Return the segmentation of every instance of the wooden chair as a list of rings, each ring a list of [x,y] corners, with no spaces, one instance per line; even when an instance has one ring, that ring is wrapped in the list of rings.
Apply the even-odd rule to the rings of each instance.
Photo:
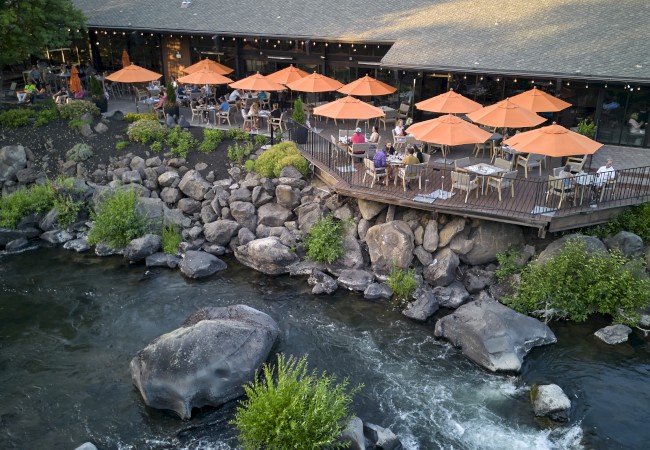
[[[493,164],[494,166],[504,170],[511,171],[513,167],[513,161],[509,161],[505,159],[501,158],[496,158]]]
[[[196,117],[198,117],[200,123],[204,122],[203,121],[203,116],[202,111],[196,108],[196,105],[192,105],[190,106],[191,114],[192,114],[191,121],[193,122]]]
[[[231,111],[229,107],[228,111],[224,111],[218,110],[216,112],[216,120],[217,120],[219,124],[223,124],[227,123],[230,126],[232,126],[230,121]]]
[[[565,178],[560,178],[550,175],[548,177],[548,189],[546,194],[545,203],[548,203],[549,196],[552,195],[558,196],[560,199],[557,208],[559,209],[562,203],[565,199],[570,200],[573,196],[573,201],[575,206],[575,199],[573,187],[568,187],[564,185]]]
[[[618,181],[614,178],[610,178],[599,186],[596,187],[599,192],[599,201],[602,202],[605,198],[605,196],[609,194],[609,197],[614,192]]]
[[[241,114],[244,120],[242,127],[244,129],[248,128],[251,129],[253,128],[253,119],[251,116],[247,115],[245,110],[243,109],[242,108],[241,113]]]
[[[514,197],[514,181],[518,175],[518,171],[512,171],[504,173],[500,177],[490,176],[487,180],[487,184],[490,189],[497,188],[499,201],[502,201],[502,189],[507,189],[509,186],[511,190],[511,197],[515,198]]]
[[[334,135],[330,135],[331,137],[331,143],[333,144],[333,148],[335,153],[335,158],[337,159],[342,155],[347,152],[347,146],[345,146],[338,141]]]
[[[409,111],[411,106],[407,103],[402,102],[404,103],[401,103],[396,116],[397,120],[401,119],[405,120],[408,116]]]
[[[383,124],[384,130],[384,132],[387,128],[387,123],[391,122],[396,123],[397,117],[397,110],[390,110],[392,111],[387,111],[385,112],[385,116],[380,117],[379,120],[379,125]]]
[[[565,165],[570,165],[571,167],[571,173],[575,173],[574,174],[582,172],[586,159],[587,155],[583,155],[578,157],[574,156],[571,156],[567,158]]]
[[[399,136],[395,134],[394,128],[391,132],[393,137],[393,145],[394,149],[405,148],[406,144],[406,137],[404,136]]]
[[[161,108],[155,109],[156,114],[158,119],[163,121],[164,123],[166,120],[166,114],[164,110],[164,107],[159,107]]]
[[[407,185],[411,180],[418,179],[418,186],[421,191],[422,187],[422,171],[425,165],[421,164],[408,164],[399,167],[396,174],[394,184],[397,185],[398,179],[401,178],[402,180],[403,190],[406,191]]]
[[[528,178],[528,170],[537,167],[539,168],[539,176],[543,175],[542,174],[542,165],[545,164],[545,156],[533,153],[526,155],[518,155],[517,160],[517,166],[524,167],[525,174],[525,178]]]
[[[354,163],[354,158],[360,158],[358,159],[367,158],[369,150],[369,143],[355,143],[348,147],[348,155],[350,158],[353,165]]]
[[[469,157],[466,157],[454,160],[454,166],[456,170],[457,171],[465,173],[468,171],[464,168],[472,165],[472,164]]]
[[[136,101],[137,102],[148,99],[149,98],[149,94],[147,90],[145,89],[140,89],[136,87],[134,87],[134,93]]]
[[[452,194],[455,188],[466,192],[465,203],[466,203],[470,192],[474,190],[476,191],[476,196],[478,199],[478,191],[479,185],[476,180],[472,180],[469,175],[470,174],[453,171],[451,173],[452,185],[451,190]]]
[[[374,185],[375,181],[381,181],[382,179],[385,181],[385,185],[388,186],[388,175],[386,167],[376,168],[372,159],[364,158],[364,164],[365,170],[362,182],[365,182],[366,176],[370,176],[372,178],[371,189]]]
[[[430,161],[431,155],[426,153],[422,153],[423,160],[422,164],[426,166],[427,165],[428,165]]]
[[[279,130],[281,134],[286,129],[283,122],[284,112],[283,112],[279,118],[274,118],[270,116],[269,117],[267,121],[268,129],[269,133],[271,131],[271,127],[274,127],[274,130]]]

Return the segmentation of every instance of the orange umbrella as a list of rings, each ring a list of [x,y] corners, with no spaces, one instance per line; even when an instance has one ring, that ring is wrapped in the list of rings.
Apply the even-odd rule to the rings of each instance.
[[[111,74],[106,77],[107,80],[115,82],[130,83],[147,82],[159,79],[162,75],[141,67],[134,64],[132,64]]]
[[[256,91],[281,91],[286,89],[284,85],[274,82],[257,72],[257,73],[241,80],[229,84],[229,86],[236,89],[240,89]]]
[[[337,119],[354,119],[365,120],[386,115],[382,109],[378,108],[360,100],[350,96],[346,96],[335,101],[316,107],[313,111],[314,114]]]
[[[362,96],[378,96],[391,94],[396,91],[396,88],[373,78],[366,74],[365,76],[342,87],[337,91],[344,94]]]
[[[285,85],[300,79],[308,75],[308,73],[292,65],[290,66],[275,72],[269,75],[267,75],[267,79]]]
[[[572,105],[541,90],[538,90],[536,86],[532,89],[512,97],[511,96],[510,100],[520,106],[528,109],[534,112],[558,112]]]
[[[482,143],[491,137],[492,133],[484,130],[473,124],[454,115],[449,114],[437,118],[413,124],[408,129],[408,133],[413,135],[416,139],[427,142],[451,146],[467,144]]]
[[[503,142],[521,152],[540,154],[553,157],[558,157],[576,155],[593,154],[604,145],[585,136],[558,125],[555,122],[551,125],[525,132],[519,133]]]
[[[543,123],[546,119],[525,108],[519,106],[508,99],[506,99],[493,105],[485,107],[466,115],[474,122],[493,127],[504,127],[519,128],[532,127]]]
[[[202,70],[207,67],[213,72],[215,72],[221,75],[225,75],[233,72],[235,70],[219,63],[206,58],[194,64],[183,69],[184,72],[190,74],[196,71]]]
[[[69,83],[69,90],[73,93],[79,92],[82,91],[82,88],[80,79],[78,75],[78,70],[76,66],[72,66],[71,73]]]
[[[178,82],[183,83],[202,85],[208,84],[209,85],[213,85],[226,84],[233,83],[233,80],[218,73],[213,71],[209,67],[204,67],[203,69],[193,72],[178,79]]]
[[[130,60],[129,55],[126,49],[124,49],[122,55],[122,62],[123,68],[130,66],[131,64]]]
[[[447,92],[417,103],[414,105],[419,109],[432,112],[458,114],[465,114],[482,108],[482,105],[455,92],[454,93],[453,89]]]
[[[334,91],[343,87],[343,84],[331,78],[315,72],[300,79],[287,84],[287,87],[294,91],[317,93],[318,92],[325,92]]]

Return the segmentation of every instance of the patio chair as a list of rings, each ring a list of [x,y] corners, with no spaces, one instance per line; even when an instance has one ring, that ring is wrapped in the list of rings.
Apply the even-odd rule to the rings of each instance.
[[[342,155],[347,152],[347,146],[345,146],[338,141],[334,135],[330,135],[334,150],[335,154],[335,158],[337,159]]]
[[[476,191],[476,196],[478,199],[478,191],[479,185],[476,180],[472,180],[468,174],[455,171],[452,171],[451,174],[452,183],[451,192],[453,193],[454,189],[458,189],[466,192],[465,202],[466,204],[470,192],[474,190]]]
[[[395,149],[404,148],[406,144],[406,137],[404,136],[399,136],[395,134],[394,128],[391,132],[393,137],[393,146]]]
[[[397,111],[397,119],[403,119],[405,120],[408,116],[409,111],[411,106],[407,103],[402,102],[400,105],[399,109]]]
[[[385,182],[386,186],[388,186],[388,175],[386,167],[376,168],[372,159],[366,158],[363,159],[365,170],[364,175],[362,181],[364,184],[367,175],[372,178],[371,186],[369,187],[373,188],[375,181],[380,181],[383,179]]]
[[[368,157],[369,147],[369,143],[355,143],[348,147],[348,154],[350,157],[352,163],[354,164],[354,158],[358,158],[360,159]]]
[[[275,118],[271,117],[267,120],[268,128],[269,133],[271,130],[272,125],[274,130],[275,131],[280,130],[280,134],[281,133],[286,130],[283,120],[284,116],[284,111],[279,118]]]
[[[517,160],[517,167],[524,167],[525,174],[525,178],[528,178],[528,170],[537,167],[539,168],[539,176],[542,176],[542,165],[545,164],[545,156],[533,153],[526,155],[518,155]]]
[[[16,93],[17,83],[18,82],[12,82],[9,89],[5,92],[5,96],[8,97],[14,97]]]
[[[198,110],[195,105],[192,105],[190,108],[192,116],[191,117],[191,121],[193,122],[196,116],[197,117],[198,117],[200,123],[204,122],[203,121],[203,116],[202,111]]]
[[[136,87],[134,87],[134,93],[136,100],[136,102],[139,102],[143,100],[147,100],[149,98],[149,94],[147,90],[145,89],[140,89]]]
[[[246,110],[242,108],[241,113],[241,114],[244,120],[242,127],[244,129],[248,128],[251,129],[253,128],[253,118],[250,116],[246,114]]]
[[[472,164],[469,157],[466,157],[454,160],[454,166],[457,171],[465,173],[468,171],[465,168],[471,165],[473,165]]]
[[[217,118],[219,124],[223,124],[227,123],[229,126],[233,126],[231,124],[230,117],[231,113],[230,109],[226,111],[217,110],[216,115],[216,120]]]
[[[514,182],[518,174],[517,170],[504,173],[500,177],[496,177],[490,176],[487,180],[487,185],[491,190],[497,188],[499,201],[502,201],[502,189],[507,189],[509,186],[511,190],[511,197],[515,198],[514,197]]]
[[[545,203],[549,203],[548,202],[550,195],[554,195],[560,198],[557,208],[560,209],[562,202],[566,199],[568,202],[572,197],[575,206],[575,198],[574,191],[573,187],[567,187],[564,183],[565,179],[549,175],[548,178],[548,189],[546,194]]]
[[[406,165],[399,167],[396,174],[394,184],[397,185],[398,179],[401,177],[404,191],[406,191],[408,183],[412,180],[418,179],[418,184],[420,191],[422,188],[422,172],[424,165],[422,164],[406,164]]]
[[[426,166],[427,165],[428,165],[430,161],[431,155],[426,153],[422,153],[423,160],[422,164]]]
[[[602,202],[605,198],[606,195],[611,196],[615,189],[618,181],[614,178],[609,178],[605,183],[600,185],[601,186],[596,186],[597,191],[599,191],[599,202]]]
[[[571,167],[571,173],[575,174],[578,173],[582,172],[586,159],[587,155],[584,155],[580,156],[571,156],[567,158],[565,165],[570,165]]]
[[[397,110],[391,110],[385,112],[385,116],[380,117],[379,120],[380,125],[383,124],[384,130],[384,132],[387,128],[387,123],[390,122],[396,123],[397,117]]]
[[[513,161],[509,161],[505,159],[501,158],[496,158],[493,164],[494,166],[504,170],[511,171],[513,167]]]

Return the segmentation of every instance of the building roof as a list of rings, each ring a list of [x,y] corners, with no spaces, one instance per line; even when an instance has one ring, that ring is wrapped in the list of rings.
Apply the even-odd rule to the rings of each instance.
[[[181,8],[182,0],[72,0],[86,14],[88,26],[94,28],[146,30],[168,32],[280,37],[357,42],[394,42],[382,61],[382,66],[434,70],[541,76],[556,78],[616,80],[650,83],[650,54],[645,46],[650,42],[650,4],[640,0],[457,0],[377,0],[370,2],[331,0],[219,0],[192,0],[189,7]]]

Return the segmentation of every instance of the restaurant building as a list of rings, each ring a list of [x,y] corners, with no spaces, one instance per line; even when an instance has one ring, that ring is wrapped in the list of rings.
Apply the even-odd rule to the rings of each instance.
[[[575,127],[582,119],[592,118],[597,125],[596,140],[608,144],[650,148],[648,133],[633,133],[628,123],[633,113],[647,123],[650,105],[650,54],[645,46],[650,42],[650,3],[638,0],[543,0],[417,0],[357,2],[330,0],[235,1],[191,0],[73,0],[85,15],[88,31],[73,30],[77,59],[93,64],[100,71],[121,69],[122,53],[126,48],[133,63],[164,74],[166,80],[182,75],[181,69],[207,57],[234,68],[233,79],[257,72],[267,74],[292,64],[308,71],[316,71],[347,83],[367,74],[397,87],[395,95],[380,100],[393,106],[408,102],[416,121],[424,116],[412,104],[452,88],[486,106],[536,86],[570,102],[573,106],[553,118],[566,127]]]

